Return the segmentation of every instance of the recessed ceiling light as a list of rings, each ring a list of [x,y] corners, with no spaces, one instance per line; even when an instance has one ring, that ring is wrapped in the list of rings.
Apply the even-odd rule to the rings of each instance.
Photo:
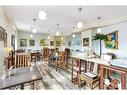
[[[39,15],[38,13],[39,17],[39,19],[42,20],[46,20],[47,19],[47,15],[45,11],[39,11]]]

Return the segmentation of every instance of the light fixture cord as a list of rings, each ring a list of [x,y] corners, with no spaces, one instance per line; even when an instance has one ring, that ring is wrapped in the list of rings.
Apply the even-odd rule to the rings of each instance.
[[[57,24],[57,32],[59,32],[59,24]]]
[[[34,24],[34,30],[36,27],[36,18],[33,18]]]
[[[79,17],[81,20],[81,14],[82,8],[78,8],[79,13]]]
[[[98,28],[100,25],[100,21],[101,17],[96,18],[98,19]]]

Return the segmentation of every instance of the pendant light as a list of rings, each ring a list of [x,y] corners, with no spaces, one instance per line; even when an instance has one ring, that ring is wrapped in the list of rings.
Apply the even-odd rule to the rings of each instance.
[[[77,24],[78,29],[79,28],[82,28],[83,26],[83,24],[80,20]],[[81,13],[82,9],[83,8],[78,8],[79,13]]]
[[[36,18],[33,18],[34,24],[33,29],[32,27],[32,32],[34,33],[38,32],[36,30],[35,22],[36,24]]]
[[[58,32],[57,33],[56,31],[56,36],[59,36],[61,34]],[[59,27],[59,24],[57,24],[57,27],[58,27]],[[57,32],[58,30],[58,28],[57,29]]]
[[[33,34],[30,34],[30,38],[33,38]]]
[[[45,11],[41,10],[40,12],[39,10],[38,16],[40,20],[46,20],[47,19],[47,15]]]
[[[48,30],[49,35],[48,36],[47,38],[50,39],[50,30]]]
[[[98,27],[97,30],[97,33],[101,33],[101,28]],[[101,17],[96,18],[98,19],[98,26],[100,25],[100,21]]]
[[[61,40],[63,40],[64,39],[63,34],[63,32],[61,32],[61,37],[62,35]]]
[[[72,37],[75,38],[76,35],[73,33],[72,33]],[[75,28],[74,26],[73,28],[73,32],[74,32]]]

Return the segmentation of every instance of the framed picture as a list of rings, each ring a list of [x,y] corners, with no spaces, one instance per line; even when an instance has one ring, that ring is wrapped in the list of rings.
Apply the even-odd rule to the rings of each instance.
[[[50,46],[54,46],[54,41],[50,41]]]
[[[4,47],[7,47],[7,33],[6,33],[4,28],[0,26],[0,41],[4,41]]]
[[[40,46],[45,46],[46,45],[45,40],[46,39],[41,39],[40,42]]]
[[[118,31],[114,31],[114,32],[107,34],[107,41],[105,41],[105,47],[111,49],[118,49]]]
[[[60,47],[61,45],[61,41],[57,40],[56,43],[56,47]]]
[[[20,46],[23,47],[27,47],[27,39],[20,39]]]
[[[89,47],[89,38],[83,38],[83,46],[85,47]]]
[[[29,46],[35,46],[35,40],[29,40]]]

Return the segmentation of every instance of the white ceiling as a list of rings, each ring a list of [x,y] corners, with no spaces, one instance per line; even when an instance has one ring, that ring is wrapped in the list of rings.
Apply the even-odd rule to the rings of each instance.
[[[6,6],[7,9],[12,18],[17,26],[19,30],[27,31],[31,31],[31,27],[33,26],[33,19],[34,17],[37,18],[36,27],[37,25],[37,32],[47,33],[49,29],[50,31],[51,29],[50,33],[54,33],[57,31],[63,32],[63,34],[67,34],[71,32],[72,31],[72,27],[76,26],[76,24],[78,21],[82,21],[84,24],[84,26],[89,23],[91,23],[95,21],[97,21],[97,17],[102,17],[102,20],[106,20],[115,18],[121,16],[127,15],[127,6],[10,6]],[[38,16],[38,12],[41,10],[44,10],[47,14],[47,20],[39,20]],[[81,15],[78,11],[78,8],[80,7],[84,8],[83,9],[81,13]],[[58,22],[60,25],[61,26],[57,27],[56,23],[57,25]]]

